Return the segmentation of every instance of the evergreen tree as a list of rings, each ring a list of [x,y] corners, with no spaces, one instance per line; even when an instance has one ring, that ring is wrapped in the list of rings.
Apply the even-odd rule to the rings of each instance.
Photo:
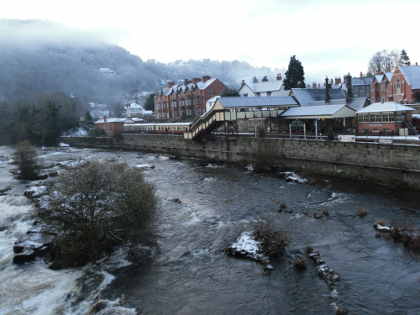
[[[149,94],[145,102],[145,108],[146,110],[150,110],[154,111],[155,101],[154,103],[155,94],[153,93],[151,94]]]
[[[399,65],[402,66],[410,66],[411,64],[409,57],[406,51],[404,49],[401,51]]]
[[[297,60],[295,55],[291,57],[288,68],[287,72],[285,73],[284,86],[286,90],[290,90],[292,88],[305,88],[306,86],[304,80],[305,80],[304,75],[304,69],[301,63],[298,59]]]

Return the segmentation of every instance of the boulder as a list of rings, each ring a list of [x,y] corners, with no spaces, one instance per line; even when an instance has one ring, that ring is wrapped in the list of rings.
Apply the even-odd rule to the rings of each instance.
[[[52,243],[53,235],[45,235],[42,233],[35,231],[30,231],[25,237],[15,242],[13,249],[15,255],[13,261],[16,264],[22,264],[33,261],[38,257],[43,257],[48,254]]]

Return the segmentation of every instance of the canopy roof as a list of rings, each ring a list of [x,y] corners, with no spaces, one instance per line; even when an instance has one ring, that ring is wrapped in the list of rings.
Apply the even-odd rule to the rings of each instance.
[[[293,108],[288,109],[288,110],[279,116],[288,119],[309,119],[332,118],[338,118],[353,117],[357,114],[355,110],[345,105],[322,105],[318,106],[305,106]]]
[[[357,112],[358,114],[369,113],[392,112],[401,112],[408,111],[412,111],[416,110],[412,108],[395,102],[385,102],[383,103],[374,103],[362,109]]]
[[[222,97],[217,101],[222,104],[224,108],[243,107],[264,107],[287,106],[298,106],[297,102],[293,97],[289,96],[263,96],[259,97]]]

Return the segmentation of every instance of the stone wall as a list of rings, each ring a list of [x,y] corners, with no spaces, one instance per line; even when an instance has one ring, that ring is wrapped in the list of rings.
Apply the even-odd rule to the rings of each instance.
[[[270,163],[275,166],[305,171],[307,173],[336,176],[395,186],[406,186],[420,191],[420,147],[414,146],[393,145],[366,143],[350,143],[334,141],[301,140],[289,139],[258,139],[251,137],[215,137],[202,142],[195,142],[188,140],[184,140],[182,136],[167,135],[123,134],[123,139],[118,143],[114,142],[107,144],[102,139],[98,145],[90,140],[82,146],[103,147],[109,145],[110,148],[116,148],[171,154],[183,157],[189,157],[239,163],[250,163],[256,160],[257,155],[268,151],[271,156]],[[79,138],[73,142],[62,140],[76,146]]]

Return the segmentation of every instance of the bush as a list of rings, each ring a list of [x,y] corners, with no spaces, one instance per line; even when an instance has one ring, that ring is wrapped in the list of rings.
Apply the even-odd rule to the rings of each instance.
[[[56,232],[57,236],[53,243],[53,249],[50,257],[55,268],[80,266],[106,256],[117,246],[128,244],[132,245],[146,239],[150,232],[150,228],[156,203],[155,193],[153,186],[145,182],[142,171],[138,169],[130,168],[125,164],[114,164],[107,162],[91,162],[77,168],[73,169],[60,176],[55,186],[56,192],[54,192],[48,209],[38,214],[51,232]]]
[[[19,171],[19,178],[27,180],[36,180],[39,175],[39,167],[37,164],[37,153],[35,148],[31,145],[29,141],[24,141],[19,143],[16,147],[16,151],[14,154],[14,159]]]
[[[275,231],[271,225],[266,223],[259,223],[256,228],[254,234],[255,239],[261,242],[263,254],[269,257],[275,257],[283,253],[283,251],[288,245],[289,241],[287,233],[283,231]]]

